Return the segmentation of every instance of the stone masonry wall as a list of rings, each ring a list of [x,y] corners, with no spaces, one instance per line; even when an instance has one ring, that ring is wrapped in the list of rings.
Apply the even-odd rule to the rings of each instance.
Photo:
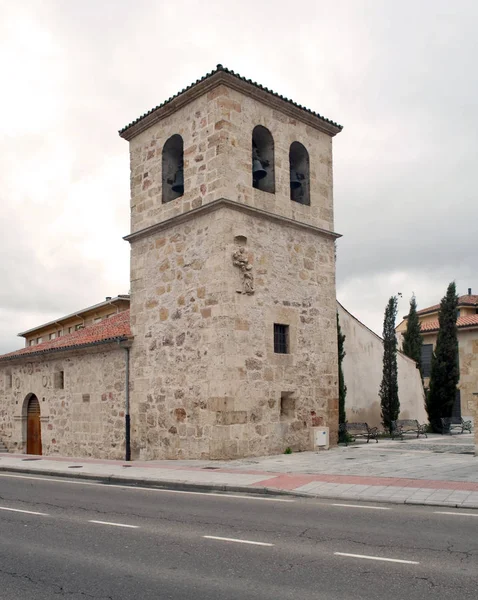
[[[102,347],[63,355],[55,354],[0,364],[0,437],[10,452],[26,452],[27,427],[26,418],[27,404],[26,397],[34,393],[40,402],[41,418],[42,451],[44,455],[58,454],[64,456],[90,456],[99,458],[124,459],[125,356],[125,352],[116,346]],[[64,371],[64,389],[59,389],[57,374]]]
[[[130,140],[132,234],[144,231],[131,239],[131,323],[134,340],[132,351],[132,456],[144,458],[222,458],[283,452],[287,446],[296,449],[312,449],[312,425],[330,425],[332,443],[336,440],[337,406],[337,363],[334,238],[313,228],[333,229],[332,164],[331,136],[222,84],[168,116]],[[275,163],[275,195],[252,188],[252,131],[259,124],[268,128],[274,139]],[[162,149],[167,138],[180,133],[184,142],[184,196],[162,205],[161,182]],[[289,146],[295,140],[306,146],[310,157],[310,207],[290,201],[289,176]],[[254,278],[255,294],[241,294],[241,270],[232,264],[232,254],[244,245]],[[290,355],[273,353],[273,323],[290,325]],[[205,213],[208,204],[223,199],[260,210],[253,213],[224,206]],[[287,218],[304,225],[291,225]],[[184,214],[197,209],[188,219]]]
[[[225,86],[220,85],[137,136],[130,143],[131,187],[131,231],[135,232],[221,198],[226,198],[329,230],[333,229],[332,158],[332,140],[329,135]],[[269,129],[274,139],[276,192],[271,194],[252,187],[251,159],[252,131],[257,124]],[[161,160],[164,143],[174,134],[182,135],[184,143],[184,196],[162,205],[161,182]],[[289,146],[294,141],[299,141],[307,148],[310,158],[310,207],[290,201],[289,174]]]
[[[131,324],[135,339],[132,350],[133,455],[144,459],[165,458],[222,458],[283,452],[287,446],[299,451],[312,448],[311,426],[321,424],[330,425],[332,440],[336,438],[337,408],[337,353],[335,317],[334,245],[332,240],[307,230],[301,230],[227,208],[200,216],[138,241],[132,245],[132,305]],[[238,247],[238,241],[246,246],[254,277],[255,295],[241,294],[241,273],[232,263],[232,254]],[[291,354],[275,355],[273,345],[273,323],[289,324]],[[281,416],[281,398],[283,394],[290,396],[289,410]]]
[[[459,357],[460,377],[458,387],[460,391],[461,409],[463,418],[474,421],[474,403],[477,396],[473,396],[478,392],[478,330],[467,330],[458,329],[458,335]],[[435,350],[437,338],[437,332],[423,334],[423,340],[424,344],[432,344]],[[429,385],[429,378],[424,378],[424,385],[426,389]]]
[[[475,408],[478,395],[478,331],[469,330],[471,331],[458,331],[459,349],[460,375],[459,386],[461,397],[462,416],[466,419],[474,420],[475,428],[478,423],[475,419]]]

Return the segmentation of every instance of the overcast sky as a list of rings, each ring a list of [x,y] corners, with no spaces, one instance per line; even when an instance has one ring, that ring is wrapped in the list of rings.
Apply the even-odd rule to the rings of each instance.
[[[478,2],[474,0],[305,0],[296,4],[279,0],[210,1],[94,0],[0,0],[0,182],[1,224],[0,353],[24,345],[15,333],[129,290],[129,244],[121,239],[129,232],[129,163],[127,142],[118,137],[117,130],[215,67],[220,63],[344,125],[344,131],[334,139],[335,229],[344,236],[338,242],[338,297],[347,309],[380,334],[384,309],[390,295],[401,292],[400,316],[407,313],[408,299],[414,291],[420,308],[438,302],[453,278],[461,295],[470,287],[478,294],[477,112]]]

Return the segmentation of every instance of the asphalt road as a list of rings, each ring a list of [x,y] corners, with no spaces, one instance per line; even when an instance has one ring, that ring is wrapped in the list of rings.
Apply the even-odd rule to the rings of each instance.
[[[7,600],[49,600],[64,596],[70,600],[107,599],[282,600],[288,599],[353,600],[437,600],[455,598],[474,600],[478,599],[478,511],[425,507],[341,503],[294,498],[251,497],[132,488],[24,475],[0,473],[0,598]]]

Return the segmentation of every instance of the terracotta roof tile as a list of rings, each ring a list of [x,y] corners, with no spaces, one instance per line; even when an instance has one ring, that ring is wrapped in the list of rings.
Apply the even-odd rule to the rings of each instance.
[[[458,306],[473,306],[478,305],[478,295],[463,295],[458,298]],[[424,314],[436,311],[440,309],[440,304],[437,304],[417,311],[418,315]]]
[[[272,90],[265,87],[258,83],[244,77],[232,70],[228,69],[219,63],[215,69],[182,90],[161,104],[151,109],[118,131],[121,136],[124,133],[130,128],[155,111],[163,107],[185,92],[194,87],[194,86],[220,72],[225,72],[240,80],[250,84],[260,89],[265,91],[274,96],[283,100],[304,111],[341,130],[342,130],[342,126],[327,118],[297,103],[290,99],[278,94]]]
[[[91,325],[55,339],[46,341],[40,344],[26,347],[16,351],[6,354],[0,356],[0,361],[22,356],[39,354],[62,349],[70,349],[87,346],[94,344],[131,336],[130,321],[130,310],[128,309],[106,319],[96,324]]]
[[[478,326],[478,314],[471,315],[466,315],[458,317],[457,322],[457,327],[462,328]],[[436,331],[439,329],[439,324],[438,319],[426,322],[421,324],[421,333],[427,332]]]

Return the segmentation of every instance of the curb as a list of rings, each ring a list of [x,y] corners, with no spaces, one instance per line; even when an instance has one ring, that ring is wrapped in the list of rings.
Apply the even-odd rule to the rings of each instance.
[[[253,495],[282,496],[294,496],[313,497],[305,494],[296,493],[292,491],[269,488],[243,486],[223,484],[203,483],[194,483],[165,480],[147,480],[129,477],[122,477],[114,475],[95,475],[91,474],[74,472],[70,473],[47,470],[21,469],[14,467],[9,467],[1,466],[0,472],[5,472],[20,473],[32,475],[53,477],[69,479],[78,479],[94,481],[100,483],[107,484],[123,485],[127,487],[137,487],[157,489],[168,489],[182,491],[219,493],[217,492],[230,493],[237,493]]]
[[[32,475],[71,479],[87,480],[104,484],[119,485],[134,488],[168,489],[175,491],[206,493],[221,493],[225,495],[229,493],[235,493],[262,496],[281,496],[302,498],[306,499],[329,500],[348,502],[361,502],[369,503],[448,508],[455,508],[467,510],[478,510],[478,505],[466,506],[456,503],[449,503],[429,502],[410,499],[401,500],[386,498],[359,498],[353,495],[347,496],[321,495],[264,487],[206,483],[194,483],[165,480],[146,480],[129,477],[122,477],[114,475],[97,475],[75,472],[69,473],[50,470],[36,470],[29,468],[24,469],[7,466],[0,466],[0,472],[22,473]]]

